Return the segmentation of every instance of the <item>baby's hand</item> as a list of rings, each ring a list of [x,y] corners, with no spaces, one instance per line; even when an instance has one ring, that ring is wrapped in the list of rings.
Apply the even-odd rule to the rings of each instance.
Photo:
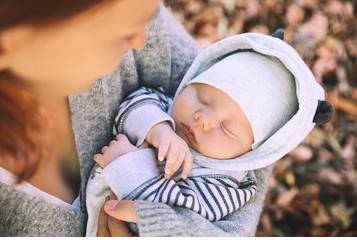
[[[190,172],[192,168],[192,161],[193,163],[192,155],[186,142],[182,138],[178,136],[167,122],[162,122],[157,124],[151,128],[147,136],[147,141],[152,145],[158,149],[158,160],[163,161],[166,157],[165,178],[169,179],[180,167],[183,164],[183,168],[181,176],[182,178],[186,179]]]
[[[117,134],[116,139],[111,141],[108,146],[104,146],[102,149],[101,153],[95,154],[93,158],[99,165],[103,168],[118,157],[127,153],[130,152],[137,150],[138,148],[130,143],[129,139],[123,134]]]

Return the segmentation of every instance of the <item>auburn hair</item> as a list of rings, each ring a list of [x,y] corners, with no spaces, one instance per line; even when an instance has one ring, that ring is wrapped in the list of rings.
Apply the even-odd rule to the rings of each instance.
[[[30,178],[36,171],[40,162],[48,156],[50,149],[48,148],[51,137],[51,120],[45,110],[35,96],[21,83],[21,79],[17,79],[7,69],[0,72],[0,166],[4,166],[14,174],[15,174],[17,183]],[[41,24],[59,21],[83,11],[100,2],[105,2],[101,0],[8,0],[0,0],[0,33],[8,28],[21,24]],[[2,52],[0,44],[0,57]]]

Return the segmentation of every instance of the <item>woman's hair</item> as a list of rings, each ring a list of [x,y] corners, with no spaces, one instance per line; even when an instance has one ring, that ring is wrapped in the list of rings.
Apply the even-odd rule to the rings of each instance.
[[[5,166],[16,175],[18,183],[31,177],[35,172],[40,161],[48,155],[49,143],[51,138],[50,119],[35,96],[31,94],[21,82],[20,80],[15,78],[7,69],[0,72],[0,166]],[[0,0],[0,33],[8,28],[21,24],[40,24],[54,22],[76,14],[104,1],[102,0]]]

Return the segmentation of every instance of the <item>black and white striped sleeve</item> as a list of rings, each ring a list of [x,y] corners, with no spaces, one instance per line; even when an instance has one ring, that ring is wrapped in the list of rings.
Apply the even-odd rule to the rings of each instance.
[[[120,104],[113,128],[113,134],[124,133],[129,138],[131,142],[137,146],[141,145],[144,141],[148,132],[151,128],[151,127],[160,122],[166,121],[170,122],[174,130],[175,128],[175,124],[171,116],[167,113],[172,103],[172,100],[159,90],[146,87],[141,87],[130,95]]]
[[[154,202],[162,202],[172,206],[184,207],[196,212],[210,221],[217,221],[234,212],[243,207],[248,202],[251,200],[257,191],[257,185],[254,177],[248,177],[243,181],[239,182],[230,176],[222,175],[209,175],[190,177],[185,180],[181,179],[177,181],[171,180],[166,180],[161,173],[161,175],[151,179],[142,185],[136,190],[126,197],[127,199],[144,200]]]

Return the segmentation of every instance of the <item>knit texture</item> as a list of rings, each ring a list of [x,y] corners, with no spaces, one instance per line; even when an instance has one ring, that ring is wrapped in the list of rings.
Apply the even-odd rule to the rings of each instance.
[[[171,208],[162,203],[154,204],[142,201],[137,201],[136,204],[138,219],[139,236],[165,236],[169,237],[174,236],[193,236],[197,237],[212,236],[232,236],[236,237],[243,236],[254,236],[259,220],[266,192],[268,187],[267,180],[271,173],[272,167],[262,169],[254,172],[257,178],[257,184],[259,187],[255,199],[247,204],[246,206],[233,214],[213,224],[206,219],[197,214],[192,214],[191,210],[184,208]]]

